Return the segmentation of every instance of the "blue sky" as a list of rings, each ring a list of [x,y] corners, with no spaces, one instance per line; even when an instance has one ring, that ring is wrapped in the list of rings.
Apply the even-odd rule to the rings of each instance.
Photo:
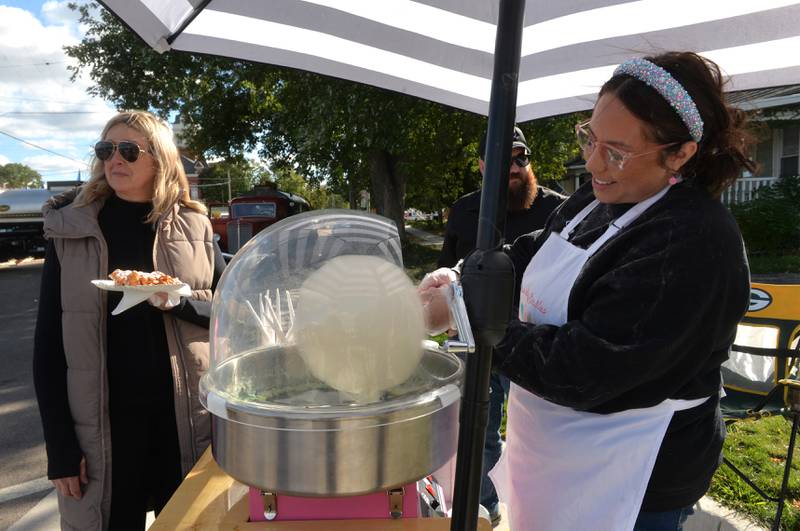
[[[63,53],[62,46],[78,43],[83,33],[77,22],[77,15],[67,8],[68,1],[26,1],[0,0],[0,164],[15,162],[26,164],[41,173],[45,180],[74,179],[79,169],[85,170],[94,144],[104,124],[114,113],[114,108],[101,99],[90,97],[85,93],[90,81],[87,76],[72,83],[67,67],[71,60]]]

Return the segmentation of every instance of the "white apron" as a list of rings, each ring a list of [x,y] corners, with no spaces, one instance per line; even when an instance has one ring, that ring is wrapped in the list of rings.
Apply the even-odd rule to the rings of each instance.
[[[597,531],[624,531],[633,529],[661,443],[674,412],[700,405],[708,399],[686,400],[666,400],[656,406],[604,415],[579,411],[552,403],[512,384],[508,400],[507,441],[504,453],[490,475],[501,500],[507,504],[511,531],[554,531],[592,530]],[[636,205],[612,223],[604,234],[586,250],[570,244],[568,238],[581,221],[599,204],[596,200],[583,209],[559,234],[552,233],[527,267],[522,281],[519,314],[520,320],[537,324],[563,325],[567,320],[568,300],[574,282],[586,262],[601,246],[668,192],[668,186],[654,196]]]

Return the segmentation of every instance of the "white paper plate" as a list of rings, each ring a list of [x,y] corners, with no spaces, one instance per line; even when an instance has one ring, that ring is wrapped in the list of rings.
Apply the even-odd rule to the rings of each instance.
[[[122,292],[123,296],[116,308],[112,311],[112,315],[117,315],[130,308],[148,299],[152,294],[160,292],[167,293],[171,303],[176,304],[179,302],[181,296],[191,296],[191,287],[186,283],[176,284],[148,285],[140,286],[126,286],[116,285],[113,280],[93,280],[90,282],[101,290]]]

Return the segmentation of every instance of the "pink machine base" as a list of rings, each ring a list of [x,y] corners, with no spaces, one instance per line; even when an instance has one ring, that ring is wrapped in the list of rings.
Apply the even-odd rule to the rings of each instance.
[[[389,494],[385,492],[377,492],[358,496],[322,498],[281,495],[276,496],[277,514],[273,521],[320,520],[364,519],[391,519]],[[419,496],[416,483],[411,483],[404,486],[402,518],[415,518],[419,516]],[[264,499],[259,489],[251,487],[249,491],[249,507],[250,521],[265,521],[266,517],[264,513]]]

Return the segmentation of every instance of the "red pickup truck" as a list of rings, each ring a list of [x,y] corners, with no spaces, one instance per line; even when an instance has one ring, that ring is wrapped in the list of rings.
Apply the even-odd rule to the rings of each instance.
[[[306,200],[299,196],[270,187],[259,186],[254,188],[251,192],[231,200],[229,204],[221,203],[209,203],[209,212],[214,233],[218,236],[218,242],[222,251],[234,254],[250,239],[256,234],[268,226],[289,216],[310,210],[310,206]]]

